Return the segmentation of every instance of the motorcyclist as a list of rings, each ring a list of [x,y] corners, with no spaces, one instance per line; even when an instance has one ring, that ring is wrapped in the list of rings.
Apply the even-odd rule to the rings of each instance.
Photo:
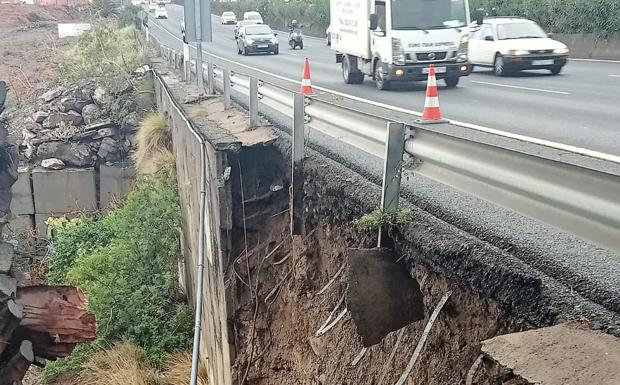
[[[301,29],[303,26],[299,24],[297,20],[293,19],[288,26],[289,32],[289,44],[293,49],[297,46],[303,49],[303,44],[302,40]]]
[[[301,27],[301,26],[296,19],[293,19],[290,24],[288,28],[289,28],[289,34],[295,31],[300,29]]]

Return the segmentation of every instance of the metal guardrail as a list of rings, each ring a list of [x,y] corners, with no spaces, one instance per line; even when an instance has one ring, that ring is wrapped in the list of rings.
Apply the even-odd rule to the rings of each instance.
[[[588,150],[577,152],[564,145],[543,145],[544,141],[523,139],[517,135],[499,135],[490,131],[485,134],[498,137],[502,146],[487,140],[475,140],[469,135],[456,135],[467,125],[426,126],[414,123],[418,116],[399,109],[368,102],[317,87],[318,93],[305,99],[306,128],[319,131],[380,158],[385,156],[387,124],[391,122],[405,122],[408,130],[405,146],[406,152],[417,159],[415,172],[439,182],[552,225],[620,253],[620,158],[615,156],[588,155]],[[298,91],[299,83],[206,53],[205,60],[216,67],[213,79],[205,79],[222,91],[224,72],[230,73],[230,87],[247,100],[250,96],[250,83],[252,78],[258,79],[259,103],[293,119],[294,95]],[[175,67],[181,69],[179,53],[167,47],[160,47],[163,55]],[[527,150],[522,146],[509,147],[505,144],[511,140],[520,144],[526,144]],[[556,153],[555,157],[547,155],[550,151]]]

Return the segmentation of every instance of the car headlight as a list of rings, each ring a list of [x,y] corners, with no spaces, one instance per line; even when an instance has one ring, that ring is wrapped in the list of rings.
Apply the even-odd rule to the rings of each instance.
[[[529,51],[525,50],[511,50],[510,49],[509,54],[517,56],[520,56],[529,54]]]
[[[393,63],[397,65],[404,65],[406,61],[406,56],[403,51],[402,47],[402,43],[400,39],[396,38],[392,38],[392,45]]]
[[[460,44],[467,44],[469,41],[469,35],[463,35],[460,40]]]
[[[557,54],[567,54],[569,53],[569,49],[566,47],[562,47],[564,48],[558,48],[554,50],[554,53]]]
[[[276,39],[275,37],[271,39],[271,43],[273,44],[277,44],[278,42],[277,37]]]

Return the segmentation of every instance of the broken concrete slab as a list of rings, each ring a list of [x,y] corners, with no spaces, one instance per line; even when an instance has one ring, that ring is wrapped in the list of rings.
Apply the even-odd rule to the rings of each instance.
[[[347,261],[348,265],[347,278],[348,285],[346,295],[346,305],[356,326],[357,332],[362,338],[362,343],[365,348],[379,343],[386,335],[411,323],[424,319],[424,309],[423,296],[418,282],[411,276],[403,265],[394,263],[398,258],[388,251],[381,249],[348,249]]]
[[[135,170],[132,166],[126,165],[110,166],[104,164],[101,165],[99,174],[100,180],[99,184],[100,188],[100,208],[107,209],[112,207],[121,200],[126,197],[133,188],[135,179]]]
[[[63,161],[67,166],[84,167],[93,165],[94,161],[92,154],[91,148],[88,144],[84,144],[61,142],[47,142],[40,145],[37,150],[37,156],[40,158],[57,158]]]
[[[18,176],[17,180],[12,187],[13,191],[13,197],[11,203],[11,212],[15,215],[31,215],[35,213],[32,189],[30,178],[30,170],[26,167],[20,167],[18,170]]]
[[[615,385],[620,384],[620,339],[604,333],[582,328],[578,325],[568,324],[563,324],[545,328],[500,336],[482,342],[482,350],[485,355],[524,379],[534,384],[549,385]]]

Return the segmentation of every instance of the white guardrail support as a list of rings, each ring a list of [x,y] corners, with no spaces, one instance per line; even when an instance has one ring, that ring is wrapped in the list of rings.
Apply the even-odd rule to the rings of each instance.
[[[480,198],[552,225],[620,253],[620,163],[615,155],[603,154],[589,155],[589,150],[569,150],[566,145],[541,143],[538,139],[516,138],[511,134],[496,132],[485,132],[494,141],[461,137],[444,133],[440,130],[415,124],[418,115],[397,108],[379,104],[321,88],[318,94],[305,99],[305,129],[316,130],[385,160],[386,164],[384,179],[382,206],[387,211],[397,207],[400,178],[395,175],[395,162],[400,165],[402,152],[395,143],[400,141],[408,154],[416,158],[416,173]],[[299,110],[294,109],[300,83],[209,54],[205,54],[210,70],[209,79],[214,89],[213,64],[222,70],[222,87],[225,105],[229,108],[231,97],[248,100],[250,128],[259,125],[259,100],[258,87],[260,78],[260,102],[267,112],[271,110],[299,122]],[[511,140],[528,146],[528,152],[489,143]],[[167,60],[175,56],[169,48],[159,45],[160,51]],[[470,130],[465,123],[453,124],[449,128]],[[414,134],[412,138],[404,141],[404,129],[410,129]],[[562,161],[572,157],[579,157],[579,163]],[[554,151],[554,157],[538,155]],[[195,68],[194,61],[190,60],[190,70]],[[154,45],[160,44],[151,36]],[[297,127],[294,122],[293,133]],[[408,122],[403,124],[392,121]]]
[[[214,70],[214,66],[212,62],[208,62],[207,65],[207,79],[208,77],[207,86],[207,94],[210,95],[214,95],[215,93],[215,83]]]

